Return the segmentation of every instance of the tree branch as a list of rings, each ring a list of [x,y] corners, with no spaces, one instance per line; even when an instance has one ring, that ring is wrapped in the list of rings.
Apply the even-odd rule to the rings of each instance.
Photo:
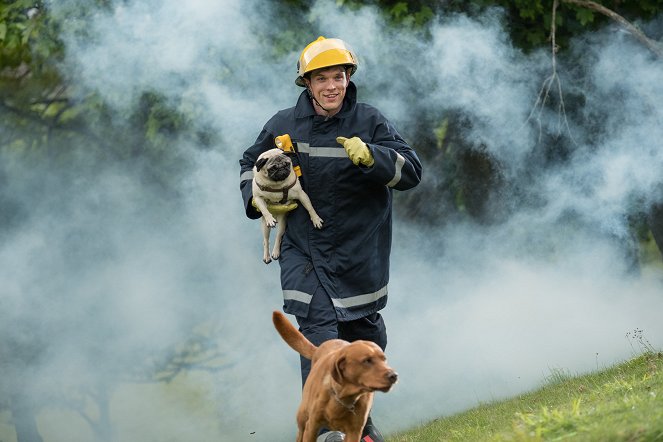
[[[621,25],[659,58],[663,59],[663,47],[656,41],[649,38],[635,26],[620,15],[602,5],[590,0],[562,0],[562,2],[572,4],[590,9],[600,13],[619,23]]]
[[[549,39],[551,43],[551,74],[544,80],[533,108],[523,126],[527,124],[536,115],[536,120],[539,130],[539,142],[541,142],[543,132],[542,123],[542,116],[551,94],[552,86],[556,86],[557,97],[558,101],[557,109],[558,119],[558,132],[562,133],[562,126],[565,127],[572,142],[577,145],[570,128],[566,114],[563,92],[560,79],[557,70],[557,63],[556,55],[559,49],[556,43],[556,19],[559,0],[554,0],[551,13],[551,26]]]

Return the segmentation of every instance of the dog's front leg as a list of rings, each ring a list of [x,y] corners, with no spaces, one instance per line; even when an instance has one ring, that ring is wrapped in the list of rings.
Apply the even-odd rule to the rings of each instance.
[[[269,250],[269,245],[270,229],[266,221],[264,215],[261,219],[261,227],[263,235],[263,262],[268,265],[271,261]]]
[[[306,425],[306,426],[303,433],[302,441],[305,442],[316,442],[316,441],[318,434],[319,429],[312,425],[311,426],[309,421],[309,425]]]
[[[280,256],[280,252],[282,239],[285,232],[286,226],[286,218],[285,214],[276,216],[277,220],[277,229],[275,239],[275,243],[271,255],[271,259],[278,260]]]
[[[254,195],[253,199],[258,209],[261,213],[268,227],[272,228],[276,226],[276,220],[272,214],[268,209],[266,201],[262,197],[258,197]]]

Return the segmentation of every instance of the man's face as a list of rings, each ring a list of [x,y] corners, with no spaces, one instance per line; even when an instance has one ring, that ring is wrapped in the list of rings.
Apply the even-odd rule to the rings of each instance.
[[[335,114],[341,109],[349,80],[349,76],[341,65],[329,68],[325,68],[313,71],[308,79],[305,80],[310,89],[313,96],[324,109],[331,115]],[[319,108],[318,104],[314,102],[317,111]]]

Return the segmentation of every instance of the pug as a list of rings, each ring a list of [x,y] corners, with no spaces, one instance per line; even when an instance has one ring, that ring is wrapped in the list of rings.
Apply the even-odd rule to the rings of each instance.
[[[267,204],[290,204],[296,200],[300,202],[308,212],[314,227],[318,229],[322,228],[323,221],[315,211],[308,196],[303,190],[296,174],[293,168],[291,159],[280,149],[275,148],[262,153],[258,158],[254,166],[252,188],[254,204],[262,215],[261,221],[263,237],[263,262],[268,265],[273,259],[277,260],[280,256],[281,241],[285,232],[287,211],[278,211],[270,212]],[[270,229],[277,226],[277,231],[274,245],[270,255],[269,246]]]

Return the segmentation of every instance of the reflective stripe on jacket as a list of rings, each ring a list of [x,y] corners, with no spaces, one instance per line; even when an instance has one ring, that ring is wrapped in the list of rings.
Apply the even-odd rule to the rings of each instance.
[[[301,184],[324,223],[322,230],[315,229],[305,209],[301,206],[289,213],[279,261],[285,312],[299,316],[306,316],[312,295],[320,283],[331,297],[339,321],[347,321],[363,317],[383,308],[387,301],[392,228],[392,190],[407,190],[417,185],[421,180],[422,166],[416,154],[384,116],[374,107],[356,101],[356,89],[352,81],[348,86],[342,111],[329,118],[316,114],[306,91],[302,92],[295,107],[280,111],[267,122],[254,144],[245,151],[240,163],[240,184],[247,216],[256,220],[261,215],[251,204],[252,167],[261,153],[274,147],[274,137],[289,134],[298,151],[298,161],[302,171]],[[350,137],[357,136],[368,145],[375,161],[372,167],[354,166],[344,148],[335,141],[338,136]]]

